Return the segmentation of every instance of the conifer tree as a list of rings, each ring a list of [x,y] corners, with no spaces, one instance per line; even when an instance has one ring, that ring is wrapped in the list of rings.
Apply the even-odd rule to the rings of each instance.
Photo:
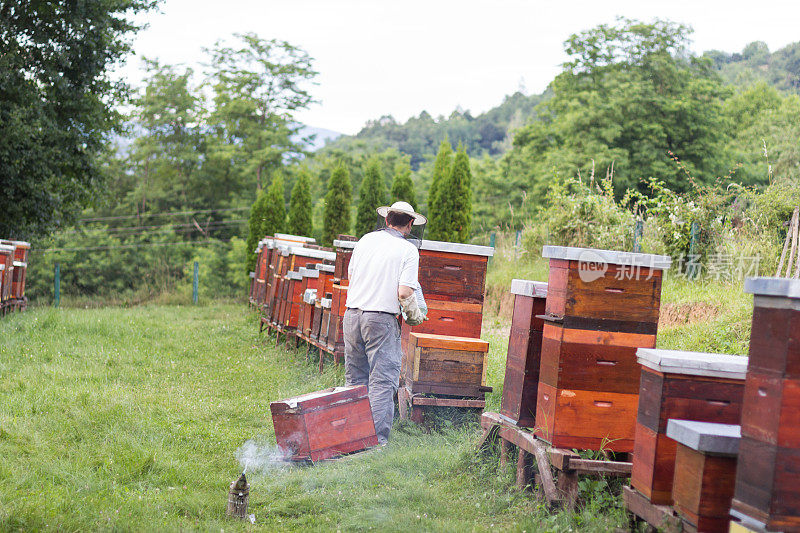
[[[286,224],[285,193],[284,179],[280,173],[276,173],[265,195],[265,208],[262,220],[261,231],[261,236],[273,235],[277,232],[284,232]]]
[[[333,172],[328,182],[328,189],[325,199],[325,208],[323,222],[323,243],[329,245],[341,234],[349,234],[351,226],[351,206],[352,188],[347,168],[341,162]]]
[[[292,190],[290,202],[289,219],[289,231],[295,235],[306,236],[311,236],[313,231],[312,214],[312,203],[311,199],[309,171],[305,166],[300,170],[298,178]]]
[[[443,202],[447,201],[447,197],[450,193],[450,190],[442,194],[442,191],[446,191],[444,184],[451,172],[453,163],[452,158],[452,147],[446,138],[440,145],[435,161],[434,166],[433,174],[427,200],[428,221],[427,232],[431,239],[436,240],[447,240],[447,232],[443,218],[444,211]]]
[[[259,240],[265,236],[261,232],[262,220],[263,222],[264,214],[266,207],[266,192],[262,190],[258,194],[256,199],[252,206],[248,224],[249,228],[248,237],[246,243],[246,258],[245,263],[247,272],[255,271],[255,263],[257,258],[254,252]]]
[[[471,173],[469,158],[463,145],[459,143],[452,169],[447,179],[442,182],[441,190],[448,193],[441,196],[441,216],[444,240],[452,242],[465,242],[469,239],[471,226],[472,214]]]
[[[415,211],[417,210],[416,196],[413,183],[411,179],[411,170],[409,161],[406,157],[396,162],[394,170],[394,177],[392,183],[389,203],[391,204],[397,201],[405,201],[412,205]]]
[[[361,185],[356,218],[356,234],[359,238],[365,234],[375,229],[377,218],[376,208],[386,203],[386,196],[384,180],[381,171],[381,165],[379,159],[373,156],[368,161],[366,166],[365,175]]]

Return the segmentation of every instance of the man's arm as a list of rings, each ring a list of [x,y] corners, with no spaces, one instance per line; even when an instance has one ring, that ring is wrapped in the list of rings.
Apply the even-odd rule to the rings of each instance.
[[[414,290],[410,287],[403,285],[399,285],[398,288],[398,298],[399,300],[403,300],[414,294]]]

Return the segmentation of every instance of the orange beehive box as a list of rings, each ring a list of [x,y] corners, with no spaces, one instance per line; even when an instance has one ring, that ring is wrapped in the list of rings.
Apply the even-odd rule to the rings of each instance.
[[[410,333],[409,349],[403,354],[402,371],[405,387],[412,393],[421,393],[440,394],[467,397],[482,397],[486,391],[486,378],[488,342],[479,339],[420,333]]]

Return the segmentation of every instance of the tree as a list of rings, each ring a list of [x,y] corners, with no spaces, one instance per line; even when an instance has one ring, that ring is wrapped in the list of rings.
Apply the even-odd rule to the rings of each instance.
[[[113,81],[108,73],[131,49],[130,36],[141,28],[133,15],[155,7],[156,0],[99,0],[87,2],[60,0],[33,3],[20,0],[9,0],[0,4],[0,171],[3,193],[0,197],[0,234],[6,237],[29,238],[42,235],[74,219],[77,213],[91,202],[106,179],[98,160],[105,148],[105,142],[111,133],[121,128],[121,116],[113,109],[125,98],[126,88],[123,83]]]
[[[235,34],[241,43],[239,48],[226,47],[219,41],[213,50],[206,50],[211,56],[211,77],[213,81],[215,109],[211,118],[212,125],[216,127],[220,142],[217,148],[223,157],[234,157],[240,164],[245,176],[260,190],[263,176],[302,155],[306,139],[298,139],[300,126],[295,120],[295,113],[314,102],[306,87],[318,73],[312,68],[313,61],[305,51],[285,41],[261,39],[253,33]]]
[[[267,195],[266,191],[259,191],[256,199],[251,208],[248,226],[249,231],[245,249],[245,259],[246,271],[250,272],[255,270],[256,257],[255,250],[259,241],[265,236],[261,231],[263,221],[266,217],[267,203]]]
[[[313,231],[312,216],[312,203],[311,199],[309,171],[307,167],[302,167],[299,172],[298,178],[292,190],[290,202],[289,219],[289,231],[294,234],[304,236],[311,236]]]
[[[450,174],[442,184],[442,190],[448,193],[442,195],[440,219],[442,240],[453,242],[465,242],[469,239],[471,226],[472,213],[471,174],[469,158],[463,145],[459,144]]]
[[[265,203],[266,207],[260,230],[262,236],[272,235],[285,231],[286,219],[285,196],[285,187],[283,177],[280,172],[276,172],[273,177],[272,182],[267,190]]]
[[[334,170],[328,182],[328,189],[325,199],[325,207],[323,223],[323,242],[329,245],[341,234],[349,234],[351,226],[351,205],[352,189],[347,168],[340,164]]]
[[[447,232],[444,225],[443,212],[443,198],[450,192],[442,194],[444,188],[443,184],[451,172],[453,162],[452,159],[452,147],[448,140],[444,140],[440,145],[434,164],[433,174],[427,200],[427,209],[428,221],[427,232],[431,239],[438,240],[446,240]]]
[[[201,153],[203,113],[202,103],[190,84],[193,71],[188,68],[178,73],[173,66],[161,65],[158,61],[145,60],[147,72],[147,84],[141,96],[135,100],[137,125],[144,129],[143,134],[135,138],[130,157],[139,178],[136,188],[132,193],[137,212],[154,211],[166,211],[205,207],[197,204],[208,184],[194,182],[202,157]],[[187,192],[192,193],[192,198],[187,197]]]
[[[359,192],[359,200],[356,217],[356,235],[360,237],[369,232],[375,229],[377,217],[376,208],[386,203],[386,197],[384,179],[381,173],[380,165],[380,161],[377,157],[373,156],[367,162],[364,179]]]
[[[392,182],[390,196],[390,204],[399,201],[405,201],[412,205],[416,211],[417,207],[414,186],[411,177],[411,170],[408,158],[404,158],[396,162],[394,169],[394,178]]]
[[[511,179],[540,199],[552,175],[589,177],[595,170],[599,173],[613,172],[613,183],[618,197],[630,187],[648,191],[643,179],[656,176],[674,190],[684,191],[690,188],[685,172],[671,161],[671,151],[700,182],[710,182],[717,175],[726,173],[723,151],[729,128],[722,110],[723,101],[730,92],[713,70],[710,59],[693,57],[688,50],[689,27],[663,21],[647,24],[622,18],[615,26],[603,25],[571,36],[564,45],[571,58],[550,86],[555,96],[538,107],[539,120],[519,130],[514,139],[514,148],[504,163]]]

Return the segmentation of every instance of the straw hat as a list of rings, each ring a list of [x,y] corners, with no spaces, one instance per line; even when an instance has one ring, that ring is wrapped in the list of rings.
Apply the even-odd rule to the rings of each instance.
[[[382,206],[377,208],[377,213],[382,217],[386,217],[390,211],[406,214],[411,216],[414,218],[413,225],[422,225],[427,223],[427,217],[415,212],[413,208],[408,202],[398,201],[389,206]]]

